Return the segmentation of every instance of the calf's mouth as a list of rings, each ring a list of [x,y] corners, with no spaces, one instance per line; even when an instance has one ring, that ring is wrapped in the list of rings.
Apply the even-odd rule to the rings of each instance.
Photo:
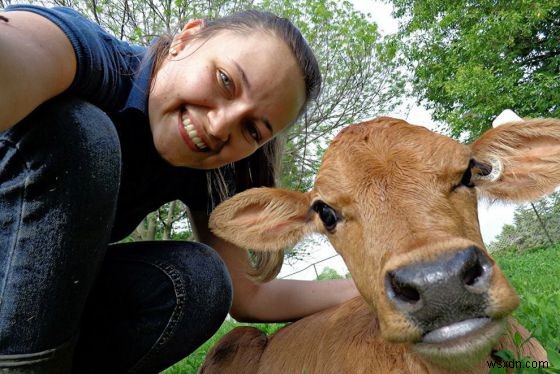
[[[489,354],[493,347],[504,333],[506,328],[506,318],[494,319],[486,317],[484,318],[474,318],[452,323],[430,331],[423,335],[420,341],[416,342],[413,346],[414,349],[420,356],[429,361],[444,367],[455,368],[462,368],[472,366],[480,362],[483,358]]]

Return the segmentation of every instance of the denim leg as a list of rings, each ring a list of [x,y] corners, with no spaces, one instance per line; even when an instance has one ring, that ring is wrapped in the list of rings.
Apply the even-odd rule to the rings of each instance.
[[[0,133],[0,371],[33,372],[68,372],[71,363],[72,347],[78,332],[81,313],[107,246],[114,216],[120,176],[120,145],[113,123],[102,111],[88,103],[74,99],[57,99],[45,103],[11,129]]]
[[[202,244],[191,242],[160,241],[129,243],[110,246],[92,293],[88,301],[82,325],[82,331],[76,348],[74,373],[157,373],[187,356],[214,334],[225,318],[231,305],[232,295],[231,279],[224,264],[214,250]]]

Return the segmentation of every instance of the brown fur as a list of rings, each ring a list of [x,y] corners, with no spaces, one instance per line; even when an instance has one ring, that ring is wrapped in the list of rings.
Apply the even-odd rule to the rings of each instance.
[[[379,334],[379,327],[376,319],[362,299],[358,297],[343,304],[300,320],[280,330],[265,341],[265,335],[255,328],[243,327],[234,329],[209,351],[199,373],[264,374],[305,373],[311,374],[342,373],[442,373],[488,373],[488,362],[497,360],[489,355],[473,367],[461,370],[451,369],[436,366],[424,360],[414,352],[410,345],[386,342]],[[522,346],[521,357],[531,357],[537,361],[547,359],[546,353],[540,344],[533,338]],[[517,352],[510,334],[506,334],[496,346],[496,350],[506,349]],[[511,331],[519,331],[524,338],[529,338],[529,333],[510,318],[509,323]],[[225,347],[236,352],[225,358],[220,352]]]
[[[309,373],[394,371],[399,372],[485,372],[485,361],[478,353],[465,357],[466,363],[441,351],[418,355],[415,344],[422,339],[423,331],[414,320],[397,308],[385,293],[384,280],[389,272],[406,266],[434,260],[472,246],[485,251],[478,224],[477,196],[487,196],[494,199],[514,201],[531,200],[553,190],[560,182],[560,120],[536,120],[504,125],[488,132],[470,146],[400,120],[383,117],[346,128],[335,138],[326,152],[312,192],[303,193],[267,188],[249,190],[235,196],[218,207],[211,216],[210,225],[215,234],[241,247],[273,251],[292,245],[311,232],[322,232],[344,259],[363,298],[303,319],[270,337],[267,344],[258,349],[248,349],[246,338],[235,335],[225,339],[229,342],[237,340],[238,347],[254,362],[259,361],[258,369],[247,367],[246,372],[300,372],[305,369]],[[483,308],[486,316],[495,321],[504,320],[517,306],[520,300],[497,265],[488,257],[492,270]],[[211,352],[204,366],[203,372],[242,373],[248,357],[225,361]],[[472,168],[474,189],[462,186],[461,181],[471,159],[485,166],[498,159],[500,173],[493,179],[485,178],[480,168]],[[312,206],[318,199],[335,209],[340,219],[334,231],[328,233]],[[524,353],[536,360],[546,360],[546,353],[534,339],[524,347]],[[509,327],[527,337],[527,332],[513,320],[508,319]],[[512,345],[503,337],[495,346]],[[493,339],[477,340],[486,342],[489,352]]]

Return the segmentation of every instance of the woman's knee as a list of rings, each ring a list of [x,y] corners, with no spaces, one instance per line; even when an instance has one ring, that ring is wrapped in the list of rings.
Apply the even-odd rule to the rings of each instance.
[[[8,184],[18,178],[24,181],[27,196],[31,199],[45,195],[65,187],[65,193],[70,199],[75,195],[84,196],[89,193],[100,203],[116,200],[119,184],[121,159],[118,135],[112,121],[102,110],[82,100],[70,98],[57,98],[43,104],[14,127],[0,134],[0,156],[4,171],[0,173],[1,180]]]
[[[45,103],[26,118],[21,125],[21,129],[15,129],[15,136],[19,135],[18,148],[26,162],[29,170],[35,172],[30,176],[32,180],[35,174],[45,179],[42,183],[53,184],[49,187],[57,188],[66,182],[75,185],[81,196],[91,191],[100,202],[106,198],[115,199],[120,178],[120,165],[121,161],[119,140],[115,127],[111,120],[102,110],[82,100],[70,98],[60,98]]]
[[[228,312],[231,305],[232,297],[233,293],[230,275],[223,261],[212,248],[200,243],[187,243],[188,247],[185,250],[189,252],[189,256],[183,256],[184,252],[180,248],[183,243],[179,243],[176,252],[172,255],[175,259],[176,269],[182,274],[186,285],[190,300],[197,300],[197,304],[201,305],[203,310],[214,311],[220,319],[224,318]],[[196,292],[189,292],[188,290],[196,290]]]
[[[171,316],[168,327],[174,326],[174,332],[168,335],[162,334],[158,345],[165,360],[159,364],[154,355],[158,352],[157,348],[138,363],[138,367],[153,369],[162,369],[178,361],[187,356],[215,334],[227,316],[231,305],[233,293],[231,279],[226,267],[221,259],[212,248],[198,243],[190,243],[188,247],[181,250],[180,244],[172,250],[171,256],[174,270],[167,274],[179,281],[174,281],[177,299],[175,313]],[[182,253],[188,252],[188,256],[183,256]]]
[[[10,348],[18,347],[18,354],[48,350],[72,338],[77,331],[80,314],[99,262],[105,252],[115,211],[120,177],[120,148],[117,135],[111,120],[102,111],[83,101],[67,98],[48,101],[11,129],[0,133],[0,226],[4,227],[0,235],[0,283],[5,285],[0,296],[5,304],[0,315],[0,337],[7,339]],[[35,336],[41,336],[33,340],[33,346],[25,342]],[[0,353],[5,350],[0,338]],[[41,314],[45,318],[33,318]]]
[[[93,232],[96,237],[100,234],[91,226],[99,226],[101,231],[107,231],[111,226],[116,206],[120,180],[121,161],[119,139],[112,121],[103,111],[88,103],[77,99],[67,98],[58,98],[43,104],[14,127],[0,134],[0,163],[3,167],[0,173],[0,195],[10,208],[8,220],[15,222],[28,222],[32,225],[44,227],[61,220],[74,226],[71,231],[80,230],[83,226],[83,233]]]
[[[233,292],[231,279],[228,271],[223,261],[212,248],[200,243],[192,242],[163,241],[159,242],[143,242],[118,244],[119,250],[115,250],[115,246],[111,246],[109,257],[122,254],[128,257],[135,257],[139,255],[159,268],[161,272],[165,273],[174,291],[178,309],[188,309],[191,316],[200,314],[207,319],[213,313],[220,322],[225,318],[231,305]]]
[[[129,347],[130,351],[119,357],[114,357],[114,361],[119,363],[118,367],[136,372],[155,372],[160,371],[187,356],[214,334],[227,316],[232,300],[232,286],[229,274],[223,262],[213,249],[199,243],[160,241],[156,242],[140,242],[111,245],[96,286],[88,303],[92,308],[86,310],[85,325],[78,351],[76,365],[92,362],[86,358],[95,353],[108,356],[115,354],[117,345]],[[134,345],[127,344],[132,338]],[[100,327],[98,321],[104,321]],[[111,314],[105,316],[107,310]],[[106,342],[99,344],[99,340]]]

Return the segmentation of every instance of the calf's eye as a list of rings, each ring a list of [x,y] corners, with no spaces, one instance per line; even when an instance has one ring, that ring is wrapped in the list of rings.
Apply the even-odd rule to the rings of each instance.
[[[474,160],[471,159],[461,178],[461,179],[458,183],[453,185],[451,191],[454,191],[461,187],[473,188],[474,184],[472,180],[473,178],[473,174]]]
[[[471,188],[475,186],[474,185],[472,181],[472,173],[473,161],[472,159],[469,163],[469,164],[462,177],[461,182],[460,184],[467,187]]]
[[[339,218],[336,211],[325,203],[321,201],[316,201],[313,205],[312,209],[317,212],[327,231],[333,232],[339,220]]]
[[[475,185],[473,181],[486,179],[487,180],[495,180],[501,173],[501,164],[498,160],[498,164],[495,168],[493,165],[481,162],[474,159],[471,159],[463,175],[459,184],[458,184],[453,188],[455,189],[461,186],[465,186],[472,189]],[[494,176],[495,173],[498,176]]]

